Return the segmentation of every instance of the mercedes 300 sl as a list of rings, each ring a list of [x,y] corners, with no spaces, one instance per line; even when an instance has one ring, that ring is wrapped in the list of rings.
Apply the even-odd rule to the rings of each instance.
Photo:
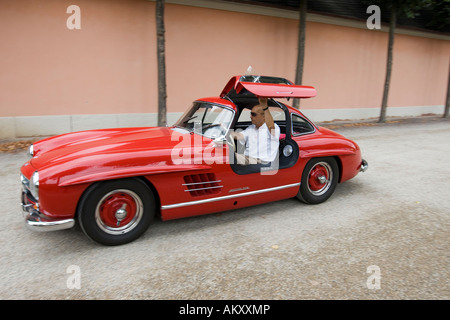
[[[166,220],[230,210],[295,197],[306,203],[317,204],[324,202],[332,195],[337,185],[356,176],[359,172],[367,170],[367,162],[361,158],[360,148],[356,143],[328,129],[315,125],[300,111],[276,100],[282,98],[311,98],[317,94],[314,87],[294,85],[291,81],[277,77],[244,75],[232,77],[219,96],[196,100],[172,127],[150,127],[103,129],[69,133],[48,138],[32,144],[29,149],[30,159],[21,167],[22,203],[26,224],[30,229],[39,231],[60,230],[73,227],[76,221],[87,236],[98,243],[106,245],[120,245],[135,240],[145,232],[155,217]],[[269,110],[275,122],[280,127],[279,150],[276,159],[268,165],[254,164],[241,164],[236,161],[237,143],[230,133],[245,128],[251,124],[250,115],[252,107],[258,104],[258,98],[267,98]]]

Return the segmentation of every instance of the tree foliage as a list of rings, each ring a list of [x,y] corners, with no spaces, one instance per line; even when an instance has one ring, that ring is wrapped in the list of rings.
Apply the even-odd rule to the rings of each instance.
[[[430,27],[434,27],[439,30],[443,30],[450,25],[450,0],[433,0],[430,5],[428,5],[426,9],[432,13],[431,18],[427,25]]]

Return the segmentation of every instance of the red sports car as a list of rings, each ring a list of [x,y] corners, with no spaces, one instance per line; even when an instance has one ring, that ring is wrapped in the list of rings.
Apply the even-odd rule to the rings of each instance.
[[[234,209],[295,197],[306,203],[317,204],[327,200],[333,193],[338,183],[348,180],[367,169],[367,162],[362,159],[360,149],[356,143],[328,129],[316,126],[298,110],[279,102],[274,98],[309,98],[317,95],[314,87],[298,86],[283,78],[245,75],[233,77],[218,97],[197,99],[173,127],[124,128],[93,130],[65,134],[38,141],[29,147],[31,159],[21,167],[22,195],[22,208],[25,213],[27,226],[36,231],[60,230],[73,227],[77,220],[85,234],[96,242],[106,245],[120,245],[135,240],[145,232],[156,216],[164,220],[186,217]],[[236,161],[238,145],[230,133],[248,127],[251,123],[251,110],[258,102],[258,98],[267,98],[270,113],[279,128],[279,150],[275,160],[267,164],[241,164]]]

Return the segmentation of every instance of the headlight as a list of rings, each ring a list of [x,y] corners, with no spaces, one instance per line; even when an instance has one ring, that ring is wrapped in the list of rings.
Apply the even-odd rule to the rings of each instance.
[[[39,200],[39,175],[38,171],[35,171],[31,177],[30,182],[29,189],[33,197],[37,200]]]
[[[33,144],[31,144],[28,149],[28,155],[32,158],[34,155],[34,149]]]

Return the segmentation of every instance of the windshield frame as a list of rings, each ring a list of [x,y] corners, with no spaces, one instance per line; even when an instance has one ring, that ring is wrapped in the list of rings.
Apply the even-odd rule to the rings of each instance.
[[[229,131],[235,117],[236,111],[232,108],[228,106],[219,103],[206,101],[196,100],[192,104],[176,122],[172,127],[180,128],[200,135],[210,139],[225,138],[225,137]],[[203,131],[203,127],[207,125],[216,122],[208,123],[203,123],[203,121],[207,115],[213,107],[218,107],[224,110],[231,112],[231,116],[228,122],[225,127],[226,129],[223,134],[219,134],[218,136],[205,134],[205,131]],[[189,122],[189,121],[194,119],[199,120],[194,115],[201,107],[206,108],[203,113],[200,125],[201,133],[195,127],[195,122],[199,121]],[[187,123],[193,124],[188,126]]]

